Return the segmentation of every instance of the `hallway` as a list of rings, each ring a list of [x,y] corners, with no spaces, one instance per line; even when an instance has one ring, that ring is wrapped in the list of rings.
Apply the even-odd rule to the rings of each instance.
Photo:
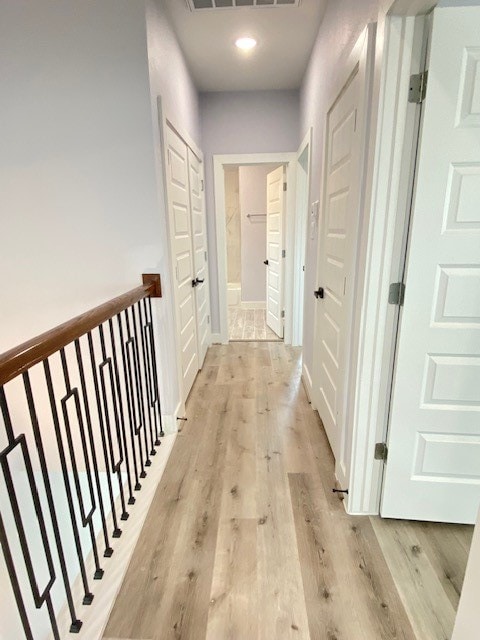
[[[467,559],[473,527],[391,521],[346,515],[340,500],[334,494],[333,459],[318,416],[310,409],[301,380],[301,352],[281,343],[253,342],[212,346],[191,393],[187,409],[188,418],[178,436],[143,529],[104,634],[104,638],[147,640],[237,640],[258,639],[366,640],[387,639],[446,640],[450,638]]]

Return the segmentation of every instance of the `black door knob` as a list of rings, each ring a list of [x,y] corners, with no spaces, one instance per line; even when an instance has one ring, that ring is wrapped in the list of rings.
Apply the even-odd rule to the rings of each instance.
[[[268,266],[269,262],[268,259],[266,260],[264,260],[263,263]]]
[[[196,281],[196,285],[200,284],[204,282],[204,279],[199,279],[197,276]]]
[[[319,298],[323,299],[324,297],[324,289],[323,287],[319,287],[314,293],[315,298]]]
[[[196,287],[197,285],[196,279],[192,279],[192,288]]]

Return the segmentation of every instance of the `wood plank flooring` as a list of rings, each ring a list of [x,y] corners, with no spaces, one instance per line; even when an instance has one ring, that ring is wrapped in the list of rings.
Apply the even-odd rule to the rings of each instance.
[[[266,340],[281,340],[266,323],[266,309],[248,309],[241,307],[232,306],[228,308],[229,322],[229,340],[236,340],[257,341]]]
[[[187,420],[178,436],[105,631],[104,638],[122,640],[284,640],[449,640],[464,574],[473,527],[395,521],[347,516],[340,500],[330,490],[335,485],[333,460],[319,416],[310,409],[301,381],[301,352],[278,342],[249,342],[215,346],[210,349],[187,404]]]

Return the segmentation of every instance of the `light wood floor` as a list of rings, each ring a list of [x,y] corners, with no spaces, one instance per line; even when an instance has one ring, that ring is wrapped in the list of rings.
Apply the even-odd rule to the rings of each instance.
[[[229,339],[234,340],[259,341],[264,340],[273,341],[281,339],[268,326],[266,322],[266,310],[262,309],[247,309],[240,307],[232,306],[228,308],[229,322]]]
[[[187,406],[188,419],[176,441],[106,629],[104,638],[148,640],[280,640],[293,638],[301,640],[449,640],[464,574],[473,527],[392,521],[349,516],[331,489],[334,485],[333,460],[320,420],[310,407],[300,380],[301,368],[300,352],[277,342],[221,344],[210,349]]]

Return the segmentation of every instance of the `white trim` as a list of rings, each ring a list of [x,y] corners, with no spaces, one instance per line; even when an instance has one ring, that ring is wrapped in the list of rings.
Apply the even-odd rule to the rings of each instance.
[[[222,341],[222,337],[220,333],[212,333],[211,336],[211,344],[228,344],[228,340],[225,342]]]
[[[188,133],[183,128],[178,126],[172,118],[164,111],[162,96],[157,96],[158,119],[159,123],[160,145],[162,156],[162,173],[164,197],[164,204],[166,213],[167,231],[169,236],[168,241],[168,249],[170,265],[170,271],[169,275],[170,279],[171,290],[173,294],[173,312],[175,328],[175,343],[177,360],[176,365],[178,389],[180,401],[180,409],[176,415],[184,415],[186,399],[184,396],[184,390],[182,372],[182,363],[180,339],[180,323],[177,311],[177,289],[175,279],[175,261],[171,244],[171,228],[169,198],[169,192],[167,171],[168,161],[168,152],[166,142],[166,135],[167,127],[174,131],[193,152],[201,162],[203,179],[205,182],[205,177],[203,153],[196,144]],[[205,225],[206,223],[206,214],[205,189],[203,195],[203,205],[205,213]],[[205,227],[205,235],[208,244],[207,232]],[[200,352],[197,345],[198,354],[200,358]],[[211,343],[211,333],[210,335],[210,345]],[[208,299],[210,304],[210,296]]]
[[[240,305],[242,309],[266,309],[266,302],[264,301],[241,301]]]
[[[355,374],[359,351],[356,346],[358,338],[358,320],[361,300],[358,283],[362,283],[362,268],[358,258],[362,252],[362,222],[365,218],[365,188],[368,183],[367,158],[370,141],[370,123],[372,111],[372,89],[374,70],[376,24],[371,23],[365,28],[355,44],[346,61],[341,67],[337,76],[335,86],[329,97],[330,104],[334,105],[336,100],[355,73],[359,76],[358,115],[361,126],[361,138],[359,142],[359,177],[355,187],[358,191],[358,205],[356,209],[359,219],[357,235],[358,243],[354,251],[352,273],[354,280],[351,307],[347,310],[349,315],[350,330],[346,337],[346,357],[343,365],[345,369],[343,406],[344,416],[343,420],[344,426],[336,452],[335,473],[340,484],[348,487],[350,495],[351,478],[355,475],[356,469],[352,463],[351,449],[355,434],[355,425],[353,419],[353,409],[356,397]],[[322,228],[326,194],[325,189],[327,164],[328,117],[325,117],[325,141],[322,183],[323,187],[321,220],[319,225],[317,251],[317,282],[321,283],[321,272]],[[321,310],[320,305],[315,305],[314,363],[312,381],[312,399],[316,405],[320,405],[316,392],[320,373],[318,352],[321,338],[318,318]],[[349,512],[348,495],[345,501],[346,510]]]
[[[385,40],[379,92],[378,118],[375,148],[370,150],[369,158],[371,191],[366,198],[366,213],[362,233],[364,240],[359,265],[365,279],[359,285],[362,291],[357,334],[358,342],[355,350],[358,355],[354,379],[355,397],[353,413],[352,470],[349,486],[348,512],[352,514],[379,514],[383,464],[374,459],[374,445],[385,437],[395,335],[395,308],[388,304],[388,284],[399,279],[401,253],[406,211],[405,171],[409,168],[412,151],[414,128],[414,109],[408,109],[408,96],[409,76],[420,69],[420,50],[423,37],[423,18],[387,16],[385,24]]]
[[[217,250],[218,290],[221,343],[228,344],[227,266],[226,230],[225,215],[224,165],[286,164],[287,170],[286,227],[285,302],[285,327],[284,340],[286,344],[291,344],[292,340],[293,271],[294,244],[295,204],[295,178],[297,154],[292,152],[278,153],[213,155],[216,232]]]
[[[304,289],[302,296],[302,291],[305,275],[303,269],[305,264],[306,254],[308,223],[309,202],[311,183],[311,173],[312,143],[313,131],[311,126],[304,137],[297,151],[297,182],[295,192],[295,230],[294,237],[295,249],[293,272],[294,283],[293,287],[292,342],[292,346],[303,346],[304,307],[305,300]],[[298,168],[299,160],[307,148],[308,150],[307,161],[308,165],[306,179],[306,202],[303,201],[303,194],[298,189]],[[300,208],[305,207],[303,211]]]
[[[312,379],[308,368],[304,362],[302,365],[302,380],[306,393],[308,399],[311,405],[311,409],[316,409],[313,403],[312,386]]]
[[[182,405],[182,401],[179,401],[175,410],[173,414],[162,415],[162,426],[165,434],[172,434],[177,433],[178,429],[177,417],[185,415],[185,409]]]

